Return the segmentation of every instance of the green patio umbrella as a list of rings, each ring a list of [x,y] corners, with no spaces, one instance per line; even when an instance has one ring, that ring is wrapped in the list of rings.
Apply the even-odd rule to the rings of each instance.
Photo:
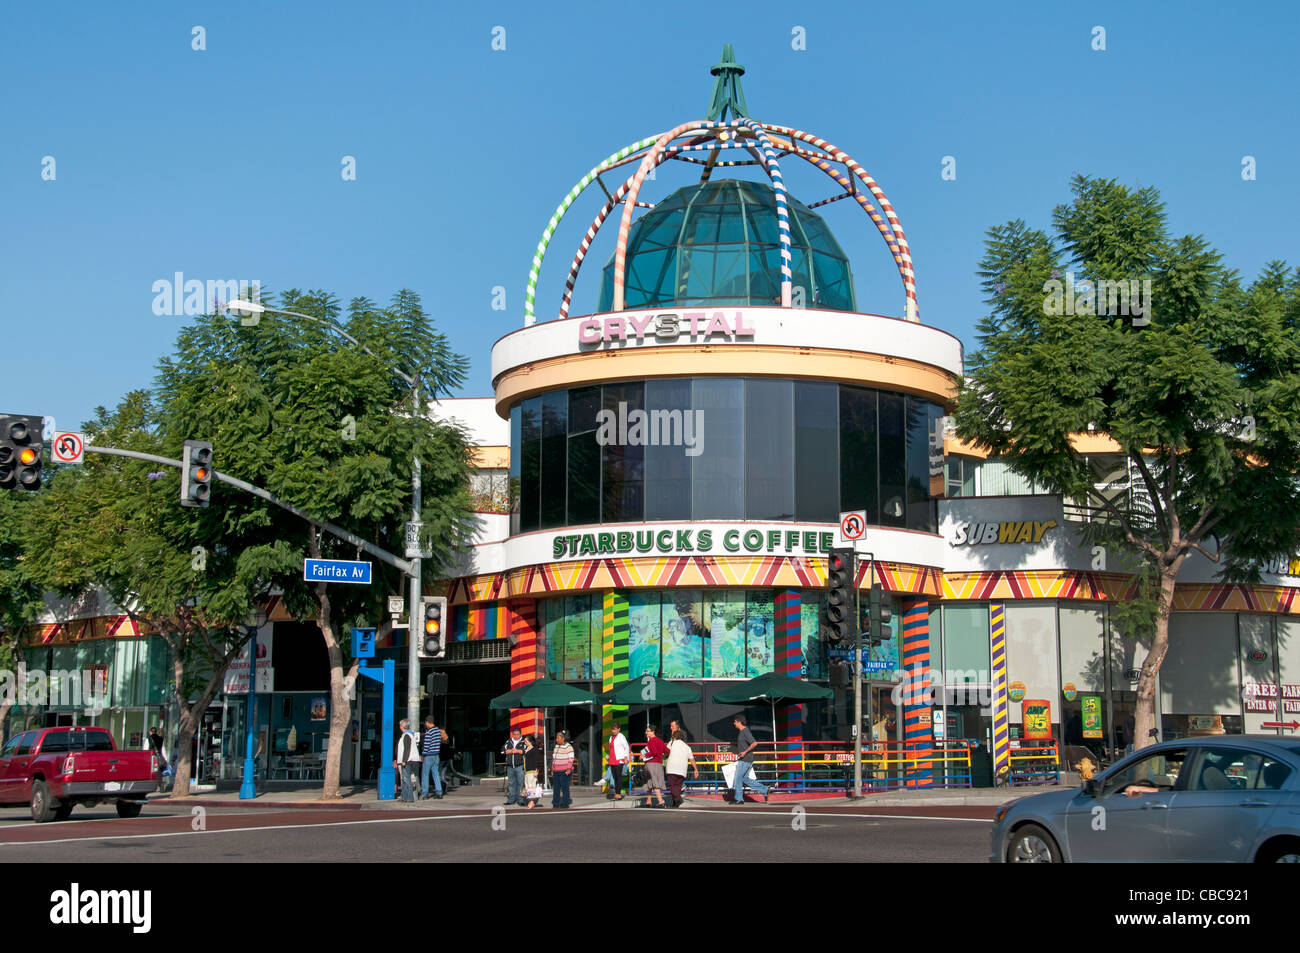
[[[493,709],[538,708],[567,707],[573,705],[585,705],[599,703],[600,696],[556,680],[544,678],[496,697],[490,701],[489,706]]]
[[[713,701],[720,704],[739,704],[747,702],[766,700],[770,703],[772,712],[773,740],[776,742],[775,704],[779,701],[826,699],[834,697],[831,689],[800,679],[772,672],[735,685],[714,694]]]
[[[646,723],[649,726],[649,708],[656,705],[694,703],[701,701],[701,696],[699,691],[686,685],[664,679],[647,675],[634,678],[617,685],[599,697],[604,705],[645,705]]]
[[[496,697],[488,703],[491,709],[538,708],[542,709],[582,705],[592,705],[600,702],[600,696],[555,680],[544,678]],[[542,734],[543,767],[542,771],[543,785],[547,784],[547,740],[545,730]]]

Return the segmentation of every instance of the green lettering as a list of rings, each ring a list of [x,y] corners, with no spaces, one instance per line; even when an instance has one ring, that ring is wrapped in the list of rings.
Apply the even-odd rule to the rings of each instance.
[[[553,540],[553,559],[559,559],[565,555],[566,541],[564,536],[556,536]]]
[[[638,552],[647,553],[651,550],[654,542],[654,535],[653,531],[636,531],[636,548]]]
[[[799,533],[796,531],[787,531],[785,534],[785,545],[784,547],[787,552],[792,551],[798,545]]]
[[[598,549],[598,553],[614,553],[614,534],[607,532],[597,533]]]
[[[829,553],[832,549],[834,545],[834,535],[829,532],[819,533],[819,543],[821,551]]]
[[[739,530],[732,529],[726,532],[723,539],[723,544],[725,549],[730,552],[736,552],[740,550],[739,535]]]
[[[616,546],[617,552],[622,553],[630,552],[633,545],[633,536],[631,532],[621,531],[616,534]]]
[[[583,534],[581,538],[581,546],[579,555],[593,555],[596,553],[595,538],[593,534]]]
[[[771,551],[780,547],[781,531],[767,531],[767,550]]]
[[[661,530],[656,537],[656,546],[659,551],[664,552],[670,552],[672,548],[672,542],[673,534],[671,530]]]
[[[697,546],[700,551],[707,551],[711,549],[713,544],[711,530],[699,530],[697,537]]]
[[[679,551],[694,551],[690,541],[690,530],[679,530],[676,534],[676,546]]]
[[[751,552],[756,552],[762,548],[763,542],[763,534],[757,530],[747,531],[744,537],[744,545],[746,549]]]
[[[817,533],[806,530],[803,534],[803,549],[809,553],[816,552],[817,548]]]

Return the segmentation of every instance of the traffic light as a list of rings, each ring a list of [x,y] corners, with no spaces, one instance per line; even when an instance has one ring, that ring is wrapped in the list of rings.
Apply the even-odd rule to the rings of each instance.
[[[211,464],[212,456],[212,443],[203,441],[186,440],[182,460],[181,504],[190,507],[208,507],[213,471]]]
[[[869,601],[870,606],[869,635],[870,643],[874,645],[892,638],[892,630],[890,626],[892,615],[891,610],[884,596],[884,588],[880,583],[876,583],[871,586]]]
[[[833,549],[828,555],[825,619],[830,640],[836,642],[848,642],[853,640],[853,626],[857,620],[856,591],[854,584],[855,568],[855,552],[851,549]]]
[[[437,596],[421,597],[421,615],[423,632],[419,634],[418,656],[423,659],[444,658],[446,644],[444,628],[446,620],[447,601],[445,597]]]
[[[19,488],[35,491],[39,489],[41,484],[43,435],[44,418],[39,416],[13,416],[0,416],[0,489]]]

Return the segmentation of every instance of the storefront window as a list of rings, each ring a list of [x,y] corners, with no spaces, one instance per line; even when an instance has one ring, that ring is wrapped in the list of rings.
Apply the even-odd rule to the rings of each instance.
[[[840,507],[842,511],[865,509],[869,524],[880,524],[878,470],[879,443],[878,436],[878,393],[873,390],[845,386],[840,388],[839,411],[840,437]]]
[[[565,525],[567,496],[566,490],[567,456],[568,391],[556,391],[544,395],[542,401],[541,438],[541,481],[540,528],[551,528]]]
[[[771,520],[792,520],[795,516],[795,459],[793,409],[793,381],[754,379],[744,381],[745,516],[750,519]]]
[[[745,676],[746,630],[746,594],[744,590],[712,590],[707,593],[705,628],[705,663],[704,676],[715,678],[741,678]]]
[[[826,673],[825,656],[820,637],[823,592],[816,590],[804,590],[801,594],[800,612],[801,648],[802,654],[801,677],[812,679],[822,679],[827,677]]]
[[[703,664],[702,659],[704,626],[702,594],[700,590],[684,589],[663,593],[662,623],[663,627],[662,653],[664,678],[697,679],[703,677]]]
[[[1104,614],[1102,610],[1061,605],[1058,612],[1060,672],[1062,686],[1060,723],[1063,743],[1084,746],[1098,755],[1104,750],[1107,724],[1110,718],[1105,696],[1105,667],[1102,655],[1104,647]],[[1123,721],[1126,712],[1121,712],[1119,720]]]
[[[838,385],[828,382],[810,382],[796,381],[794,385],[794,452],[795,518],[802,522],[831,522],[838,520],[839,476]]]
[[[660,672],[661,628],[661,600],[659,591],[637,591],[627,593],[629,612],[628,672],[630,677],[637,678],[645,675],[658,676]]]
[[[1057,657],[1056,608],[1053,603],[1036,604],[1014,603],[1006,607],[1007,683],[1018,682],[1024,686],[1025,698],[1047,700],[1051,706],[1052,721],[1056,726],[1060,721]],[[1020,704],[1012,704],[1009,721],[1015,725],[1021,722],[1022,712]]]
[[[991,683],[989,612],[988,605],[952,605],[944,607],[944,670],[946,683],[956,687],[986,685]]]
[[[521,468],[520,532],[526,532],[540,528],[541,470],[541,425],[542,401],[539,396],[523,401],[521,420],[520,446]]]
[[[1169,649],[1161,668],[1160,681],[1162,724],[1165,739],[1196,735],[1241,732],[1241,697],[1237,666],[1237,637],[1234,613],[1177,612],[1172,614],[1169,625]]]
[[[906,397],[898,394],[881,393],[879,400],[879,422],[880,444],[879,467],[880,478],[881,524],[888,526],[906,526],[905,497],[906,493]]]
[[[693,404],[703,418],[705,438],[700,448],[702,452],[693,461],[692,511],[694,519],[742,519],[746,516],[744,505],[745,475],[744,435],[743,420],[744,382],[738,379],[700,379],[693,383]]]
[[[650,425],[656,429],[657,443],[653,442],[645,448],[646,474],[646,520],[686,520],[691,518],[691,464],[694,448],[686,446],[687,436],[698,447],[711,437],[707,420],[703,421],[705,428],[703,433],[696,432],[699,415],[693,415],[691,398],[692,386],[690,380],[654,380],[646,382],[646,407]],[[662,433],[663,426],[655,421],[666,421],[668,433]]]
[[[751,678],[772,672],[774,668],[775,624],[775,613],[774,594],[772,590],[752,590],[747,593],[746,646],[746,667],[745,676]]]
[[[602,448],[602,514],[604,522],[626,522],[643,520],[644,512],[644,472],[645,446],[640,444],[605,442]],[[615,421],[626,421],[633,410],[644,410],[644,385],[638,381],[619,384],[605,385],[603,389],[603,410],[613,415]]]
[[[601,452],[597,439],[597,415],[601,407],[601,387],[578,388],[570,392],[567,459],[567,522],[571,525],[600,522]]]

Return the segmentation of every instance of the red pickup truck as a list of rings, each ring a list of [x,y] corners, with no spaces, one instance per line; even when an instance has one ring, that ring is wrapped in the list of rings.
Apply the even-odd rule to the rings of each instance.
[[[38,823],[67,819],[75,805],[93,806],[101,802],[115,802],[119,817],[134,818],[140,814],[147,795],[158,788],[159,763],[151,751],[118,751],[110,733],[106,729],[89,727],[58,727],[31,730],[15,735],[0,750],[0,805],[30,804],[33,820]]]

